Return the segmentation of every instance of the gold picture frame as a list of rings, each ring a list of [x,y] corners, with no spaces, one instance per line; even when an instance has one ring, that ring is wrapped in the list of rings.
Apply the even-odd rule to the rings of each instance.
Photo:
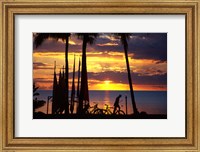
[[[199,89],[200,74],[199,72],[200,68],[199,63],[200,65],[200,44],[200,0],[146,0],[142,1],[136,0],[106,0],[95,0],[91,1],[87,0],[57,0],[54,2],[50,0],[2,0],[0,4],[1,11],[0,16],[0,69],[1,67],[0,76],[0,128],[0,151],[12,152],[17,151],[21,152],[24,151],[58,151],[107,151],[156,151],[200,151],[200,104],[199,100],[200,98]],[[15,93],[14,86],[14,60],[15,50],[14,46],[15,42],[14,37],[14,16],[17,14],[105,14],[171,14],[184,14],[186,17],[186,81],[186,138],[16,138],[14,135],[14,98]]]

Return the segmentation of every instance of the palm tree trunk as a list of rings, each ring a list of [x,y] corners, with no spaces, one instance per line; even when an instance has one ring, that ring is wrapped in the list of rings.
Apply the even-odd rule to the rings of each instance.
[[[65,51],[65,77],[66,81],[65,79],[66,85],[66,99],[65,114],[68,115],[69,113],[69,109],[68,94],[68,88],[69,90],[68,83],[68,46],[69,36],[70,35],[66,34],[66,38]]]
[[[77,98],[79,98],[79,91],[81,90],[79,90],[80,76],[80,59],[79,57],[79,61],[78,72],[78,76],[77,89]]]
[[[57,84],[58,86],[57,82],[56,71],[56,61],[54,61],[54,72],[53,87],[53,92],[52,107],[52,114],[55,114],[58,106],[57,107],[58,103],[58,94],[57,96],[58,92],[57,90],[58,88]]]
[[[87,42],[88,36],[86,35],[85,34],[83,39],[82,54],[82,65],[81,80],[80,98],[79,103],[79,114],[83,114],[83,101],[87,102],[85,101],[89,102],[89,98],[88,85],[87,70],[86,59],[86,52]]]
[[[126,38],[124,40],[124,48],[126,63],[128,75],[129,84],[130,90],[131,95],[132,103],[134,114],[138,114],[139,113],[136,107],[135,98],[133,89],[131,76],[129,64],[128,55],[128,46]]]
[[[74,59],[73,72],[72,84],[71,97],[71,102],[70,111],[72,115],[73,113],[74,108],[74,104],[75,90],[75,81],[74,83],[75,75],[75,57],[74,55]]]

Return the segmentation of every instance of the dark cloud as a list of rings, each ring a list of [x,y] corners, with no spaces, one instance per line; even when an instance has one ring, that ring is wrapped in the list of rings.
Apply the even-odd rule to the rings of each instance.
[[[57,41],[53,39],[49,39],[51,40],[46,40],[36,49],[34,46],[33,50],[34,48],[34,52],[64,52],[65,50],[65,42]],[[72,50],[77,51],[81,51],[82,47],[81,49],[81,45],[75,45],[77,44],[73,45],[69,44],[69,51]]]
[[[47,69],[53,69],[53,66],[45,63],[39,62],[33,62],[33,68],[34,70]]]
[[[159,62],[163,62],[167,61],[167,33],[149,33],[145,34],[141,33],[136,33],[138,34],[133,34],[129,40],[128,41],[129,48],[128,51],[129,55],[132,55],[132,58],[139,59],[147,59],[158,60]],[[102,46],[98,45],[88,46],[88,50],[86,51],[107,52],[109,51],[114,52],[124,52],[123,47],[123,46],[120,41],[115,41],[116,45],[117,44],[119,45],[107,46]],[[114,42],[107,38],[98,38],[98,44],[99,44],[109,43]]]
[[[33,62],[33,65],[36,66],[44,66],[47,65],[41,62]]]
[[[88,72],[88,78],[91,79],[99,80],[100,81],[111,80],[116,83],[122,83],[127,84],[128,82],[128,76],[127,72],[120,72],[106,71],[108,72],[104,72],[98,73]],[[146,85],[144,84],[153,85],[166,85],[167,83],[167,75],[166,73],[162,74],[150,75],[152,76],[146,75],[142,75],[139,73],[132,73],[132,78],[133,84],[141,84]]]
[[[64,43],[51,39],[47,39],[49,40],[45,40],[40,46],[38,46],[37,50],[34,46],[33,50],[34,48],[34,52],[63,52],[65,48],[65,47]]]
[[[33,81],[39,83],[37,82],[42,83],[52,83],[52,80],[51,79],[43,78],[34,78]]]
[[[139,59],[147,59],[158,60],[159,62],[163,62],[167,61],[167,33],[133,33],[128,41],[129,47],[129,55],[132,55],[132,58]],[[123,47],[119,39],[110,39],[112,38],[108,34],[104,34],[99,37],[96,40],[95,44],[91,45],[87,44],[87,52],[107,52],[109,51],[114,52],[124,52]],[[35,53],[36,52],[64,52],[65,50],[65,43],[51,39],[44,41],[44,43],[36,49],[34,48]],[[82,44],[81,41],[76,39],[74,35],[70,38],[74,41],[78,41],[79,43],[74,45],[69,44],[69,52],[81,52],[82,48]],[[116,45],[111,46],[113,45],[108,46],[108,45],[103,46],[103,44],[112,43],[118,44]]]
[[[163,61],[167,61],[167,33],[150,33],[145,36],[140,37],[142,36],[136,38],[130,39],[129,44],[129,53],[133,53],[134,55],[133,57],[137,59],[151,59]]]
[[[155,75],[150,76],[146,75],[142,75],[142,76],[138,73],[134,73],[132,74],[133,84],[141,84],[156,85],[167,85],[167,73]]]

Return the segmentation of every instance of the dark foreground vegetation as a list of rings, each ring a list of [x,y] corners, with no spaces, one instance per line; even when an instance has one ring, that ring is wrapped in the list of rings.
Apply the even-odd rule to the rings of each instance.
[[[63,114],[64,115],[57,114],[59,115],[46,114],[38,112],[34,114],[33,119],[167,119],[167,115],[163,114],[147,114],[131,115],[100,115],[94,114],[96,115],[92,114],[82,115],[73,114],[67,115],[67,116]]]

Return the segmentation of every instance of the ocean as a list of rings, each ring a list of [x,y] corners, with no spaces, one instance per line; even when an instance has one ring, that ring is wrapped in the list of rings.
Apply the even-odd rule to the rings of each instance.
[[[167,91],[134,91],[136,105],[139,112],[145,112],[148,114],[167,114]],[[92,106],[97,103],[99,108],[104,108],[106,103],[107,104],[112,107],[115,101],[116,97],[120,94],[123,96],[120,99],[120,104],[121,108],[124,112],[126,111],[125,96],[127,96],[127,104],[128,114],[132,114],[133,113],[131,99],[130,91],[98,91],[94,90],[96,91],[89,91],[90,105],[91,106]],[[38,94],[39,92],[41,94],[37,97],[39,100],[43,100],[47,101],[47,97],[52,95],[52,90],[38,90]],[[36,111],[40,111],[46,113],[47,109],[47,105],[46,104],[42,107],[37,109]],[[49,111],[51,111],[51,103],[50,101],[49,107]],[[70,97],[70,93],[69,91],[69,95]]]

